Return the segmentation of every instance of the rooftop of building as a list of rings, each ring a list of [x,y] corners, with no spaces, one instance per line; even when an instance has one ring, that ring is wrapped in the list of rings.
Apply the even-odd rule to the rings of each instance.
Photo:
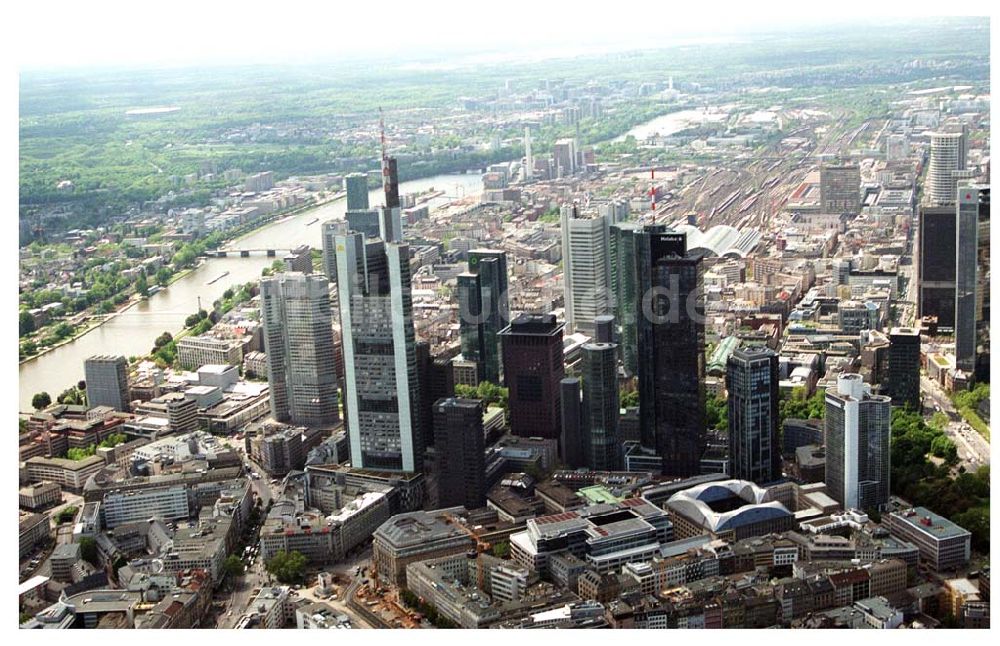
[[[374,533],[374,537],[384,541],[398,549],[409,548],[425,545],[430,549],[436,543],[460,540],[467,540],[471,546],[472,540],[466,527],[460,524],[459,518],[469,513],[463,506],[431,511],[415,511],[394,516],[380,526]]]
[[[916,529],[922,533],[930,535],[939,540],[964,536],[970,536],[970,532],[949,520],[923,507],[917,507],[904,511],[891,513],[892,522],[902,522]]]

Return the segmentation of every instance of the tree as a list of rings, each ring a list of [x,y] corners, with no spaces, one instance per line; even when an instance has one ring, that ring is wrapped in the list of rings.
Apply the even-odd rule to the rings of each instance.
[[[79,405],[84,403],[84,398],[82,393],[75,388],[71,387],[63,391],[57,398],[57,403],[71,405]]]
[[[65,508],[61,511],[57,517],[57,523],[61,524],[75,520],[78,508],[74,506],[70,506]]]
[[[97,546],[95,538],[85,536],[80,539],[79,542],[81,553],[81,558],[87,561],[96,567],[99,567]]]
[[[294,550],[290,552],[280,551],[271,559],[266,563],[266,570],[278,579],[281,583],[293,583],[300,582],[303,578],[305,568],[307,561],[306,557],[301,553]]]
[[[231,553],[224,561],[222,566],[223,576],[227,576],[233,578],[233,579],[243,574],[244,570],[243,564],[239,557]]]
[[[706,424],[708,428],[724,430],[728,430],[728,404],[725,398],[718,397],[706,398]]]
[[[138,278],[136,282],[136,292],[142,296],[146,298],[149,294],[148,281],[144,271],[140,271]]]
[[[71,460],[78,461],[92,456],[96,454],[96,444],[91,444],[84,448],[70,448],[67,450],[66,457]]]
[[[156,279],[158,284],[164,287],[168,285],[172,274],[169,268],[165,267],[162,267],[156,271]]]
[[[46,392],[43,391],[34,395],[32,399],[32,407],[36,410],[41,410],[51,405],[52,401],[50,395]]]
[[[957,448],[953,441],[943,434],[934,438],[931,444],[931,452],[935,457],[943,458],[948,462],[957,461]]]
[[[638,390],[628,390],[620,392],[620,405],[624,408],[631,408],[638,407],[639,403],[639,394]]]
[[[154,342],[154,350],[162,347],[171,342],[173,339],[172,335],[167,331],[166,331],[159,336],[158,336]]]
[[[26,310],[22,310],[19,315],[19,336],[24,336],[31,333],[35,330],[34,317]]]

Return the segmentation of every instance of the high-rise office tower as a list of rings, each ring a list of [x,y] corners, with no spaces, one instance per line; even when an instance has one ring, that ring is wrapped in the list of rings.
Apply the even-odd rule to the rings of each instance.
[[[640,429],[642,445],[653,450],[662,459],[663,474],[680,478],[700,474],[700,460],[705,448],[705,365],[704,350],[705,336],[702,252],[687,252],[686,235],[658,227],[648,227],[636,235],[637,312],[638,342],[638,378],[640,409]]]
[[[956,367],[971,377],[975,375],[979,350],[986,350],[985,331],[989,321],[982,316],[986,289],[985,278],[989,270],[988,261],[989,248],[990,188],[986,186],[958,186],[956,238],[956,300],[955,315]]]
[[[613,315],[602,315],[595,318],[594,325],[594,341],[598,343],[614,343],[614,332],[615,320]]]
[[[362,173],[353,173],[344,177],[344,185],[347,195],[346,210],[369,210],[369,193],[367,175]]]
[[[458,293],[462,358],[476,363],[480,380],[500,385],[501,360],[499,346],[499,333],[509,320],[508,289],[506,254],[502,250],[476,249],[468,251],[468,265],[469,271],[458,276]]]
[[[477,399],[443,398],[434,403],[434,440],[439,498],[438,505],[442,508],[462,506],[472,510],[486,505],[485,466],[485,443],[483,425],[483,402]]]
[[[635,233],[642,230],[642,226],[636,222],[614,224],[609,227],[610,239],[610,270],[615,319],[620,329],[619,341],[625,375],[629,377],[636,376],[638,369],[637,327],[636,308],[638,303],[637,292],[636,257]]]
[[[363,234],[351,233],[336,237],[339,284],[339,298],[346,374],[345,397],[353,467],[366,469],[412,472],[422,469],[423,437],[420,424],[415,335],[413,328],[409,254],[408,245],[367,239]]]
[[[781,477],[781,448],[779,443],[778,384],[779,371],[777,354],[765,347],[750,347],[735,350],[727,360],[726,386],[728,394],[729,456],[731,477],[763,484],[775,481]]]
[[[560,382],[564,376],[563,335],[564,324],[558,322],[553,314],[536,315],[522,314],[517,317],[500,333],[504,371],[504,381],[509,390],[510,431],[515,435],[526,437],[536,436],[552,439],[560,438]]]
[[[916,412],[920,412],[920,329],[898,327],[890,329],[887,365],[887,374],[884,392],[890,396],[893,404],[897,406],[909,405]]]
[[[576,205],[561,207],[561,226],[566,322],[567,329],[571,332],[593,333],[594,320],[598,316],[611,313],[609,228],[607,219],[602,217],[580,218]]]
[[[276,421],[311,426],[329,425],[339,421],[339,405],[328,281],[325,277],[291,272],[262,279],[260,285],[265,347],[267,357],[271,412]]]
[[[923,317],[937,317],[939,330],[952,331],[955,324],[955,298],[957,221],[955,207],[951,206],[924,207],[920,207],[919,224],[919,250],[917,271],[918,289],[918,316]]]
[[[556,178],[566,177],[575,173],[577,168],[576,158],[577,156],[577,149],[576,140],[571,138],[564,138],[556,141],[553,145],[553,160],[556,171]]]
[[[575,469],[584,466],[582,443],[581,400],[580,378],[570,377],[560,380],[561,429],[560,446],[560,455],[563,462],[567,467]]]
[[[857,164],[844,164],[840,165],[825,165],[820,168],[820,195],[821,207],[824,213],[845,213],[856,214],[860,213],[860,190],[861,182],[860,169]]]
[[[324,273],[331,282],[336,283],[337,278],[336,267],[336,250],[335,239],[336,235],[347,233],[347,223],[342,220],[330,220],[322,223],[322,258]]]
[[[368,239],[381,238],[381,212],[375,209],[353,211],[349,210],[345,213],[345,218],[347,225],[347,230],[364,234]]]
[[[582,348],[583,403],[581,430],[584,464],[592,470],[611,471],[622,469],[622,442],[619,431],[619,395],[617,379],[617,345],[612,343],[587,343]]]
[[[957,180],[962,176],[966,166],[966,136],[964,132],[931,132],[930,137],[930,157],[925,185],[930,203],[941,205],[955,203],[956,189]]]
[[[871,395],[871,388],[859,374],[848,373],[840,376],[836,386],[827,389],[825,397],[826,475],[825,480],[829,495],[846,509],[884,509],[888,504],[890,492],[890,431],[891,405],[889,396]]]
[[[84,364],[87,400],[88,406],[92,408],[98,406],[109,406],[118,411],[127,412],[131,409],[128,392],[127,360],[124,356],[104,355],[95,355],[85,360]]]

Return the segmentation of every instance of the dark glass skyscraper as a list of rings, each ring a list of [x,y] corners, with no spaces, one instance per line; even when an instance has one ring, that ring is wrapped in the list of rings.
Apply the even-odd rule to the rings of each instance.
[[[560,384],[561,410],[561,423],[560,454],[563,463],[570,468],[578,468],[584,465],[581,424],[581,391],[579,378],[569,377],[561,380]]]
[[[353,173],[344,177],[344,184],[346,192],[346,210],[368,210],[369,204],[367,175],[360,173]]]
[[[636,311],[637,302],[636,291],[637,290],[635,233],[642,230],[641,224],[633,223],[619,223],[610,226],[611,285],[613,296],[616,324],[620,326],[621,332],[619,337],[621,357],[626,376],[634,377],[638,370],[637,330]]]
[[[464,506],[468,509],[474,509],[484,506],[486,502],[485,471],[485,443],[483,427],[483,403],[477,399],[443,398],[434,403],[434,442],[436,457],[439,499],[438,503],[440,507]]]
[[[581,429],[584,464],[592,470],[605,471],[619,470],[622,466],[621,441],[618,424],[620,411],[617,378],[617,346],[612,343],[588,343],[583,346],[582,372],[583,380],[582,420]]]
[[[497,250],[477,249],[469,251],[468,260],[469,272],[458,275],[458,292],[460,311],[461,350],[464,359],[476,362],[480,381],[487,381],[496,384],[500,384],[501,361],[498,336],[509,318],[507,269],[505,252]]]
[[[556,317],[550,314],[538,315],[523,314],[515,318],[500,334],[502,347],[505,383],[509,390],[510,427],[513,434],[525,437],[535,436],[557,440],[561,433],[560,382],[564,376],[563,335],[564,324],[557,322]]]
[[[920,317],[936,316],[939,328],[950,330],[955,326],[956,236],[956,215],[954,206],[922,207],[920,211],[919,225],[918,286],[918,305]]]
[[[767,347],[738,349],[731,354],[727,362],[726,386],[728,395],[729,456],[731,477],[763,484],[775,481],[781,477],[781,461],[778,428],[778,356]]]
[[[977,356],[981,334],[989,322],[982,317],[983,299],[987,298],[984,279],[988,271],[989,235],[989,206],[990,190],[988,186],[965,186],[958,188],[956,237],[956,293],[955,314],[956,368],[973,377],[976,371]]]
[[[883,391],[890,396],[894,405],[899,406],[909,405],[915,411],[920,412],[920,334],[918,329],[910,328],[892,328],[889,335],[889,344],[887,365],[888,369]]]
[[[640,409],[640,430],[643,446],[653,449],[661,459],[664,475],[684,477],[698,475],[700,471],[700,460],[705,448],[705,409],[704,306],[702,253],[688,253],[685,234],[667,230],[661,226],[651,226],[636,234],[637,317],[638,347],[638,374]]]

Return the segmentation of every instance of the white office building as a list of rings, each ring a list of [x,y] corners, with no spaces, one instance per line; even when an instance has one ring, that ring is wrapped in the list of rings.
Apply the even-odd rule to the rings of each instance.
[[[580,217],[576,205],[568,205],[561,208],[561,227],[564,274],[564,292],[567,333],[581,332],[593,334],[595,317],[612,313],[609,222],[605,217]]]

